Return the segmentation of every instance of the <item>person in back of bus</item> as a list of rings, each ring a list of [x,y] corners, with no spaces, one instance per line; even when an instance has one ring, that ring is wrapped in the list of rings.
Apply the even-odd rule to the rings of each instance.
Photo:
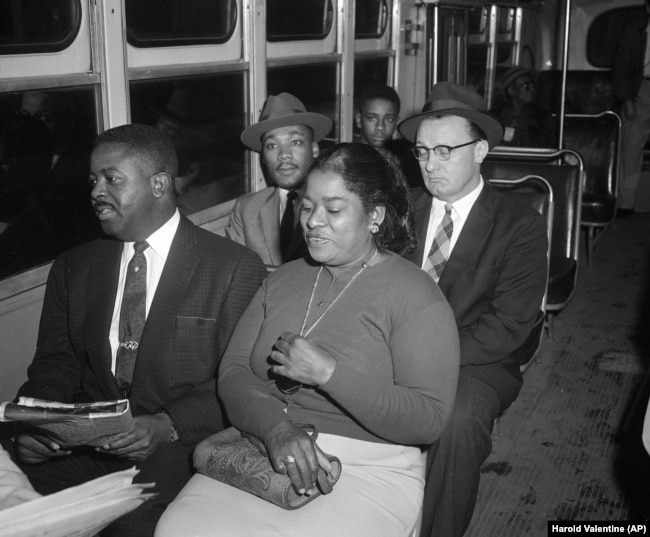
[[[438,441],[428,452],[428,468],[424,499],[422,537],[461,537],[469,526],[476,501],[481,465],[491,452],[491,433],[494,421],[517,397],[522,384],[519,365],[513,353],[524,343],[535,324],[545,290],[547,274],[547,229],[545,219],[533,209],[511,201],[493,189],[481,178],[481,164],[489,149],[501,141],[503,127],[497,119],[487,112],[484,99],[472,89],[443,81],[435,85],[421,112],[401,123],[398,128],[404,137],[415,141],[415,151],[427,189],[415,194],[414,209],[420,247],[408,258],[428,272],[438,284],[453,310],[459,331],[461,364],[456,400],[450,420]]]
[[[642,169],[644,148],[650,133],[650,50],[648,50],[648,31],[650,24],[650,16],[634,19],[626,25],[621,36],[612,69],[614,95],[623,103],[622,115],[621,148],[622,152],[618,177],[617,217],[624,218],[634,213],[636,193]],[[645,0],[646,13],[650,14],[650,0]]]
[[[369,85],[361,92],[355,116],[355,123],[359,131],[359,142],[372,146],[376,150],[387,160],[401,169],[410,186],[421,186],[421,173],[411,151],[411,143],[400,138],[394,140],[394,134],[397,128],[401,104],[398,94],[392,87],[379,83]]]
[[[248,149],[260,153],[262,166],[266,176],[272,182],[272,186],[239,198],[234,205],[225,232],[227,237],[246,246],[258,254],[267,266],[278,266],[285,262],[306,255],[307,251],[299,224],[299,217],[304,184],[309,168],[319,153],[318,142],[328,134],[332,127],[332,121],[324,115],[308,112],[301,101],[289,93],[268,96],[258,122],[246,128],[241,135],[242,142]]]
[[[155,497],[107,527],[101,535],[144,537],[153,533],[158,517],[191,475],[189,459],[196,442],[224,427],[224,418],[216,392],[217,368],[232,331],[266,273],[258,256],[238,244],[198,228],[178,212],[173,186],[178,164],[171,139],[150,125],[126,125],[106,131],[97,138],[91,157],[89,181],[92,205],[106,236],[67,251],[54,262],[48,278],[35,356],[28,370],[28,380],[17,395],[67,403],[80,403],[128,398],[134,419],[134,429],[98,448],[60,446],[46,437],[20,428],[14,442],[20,465],[38,492],[49,494],[134,465],[140,470],[135,482],[155,482]]]
[[[556,143],[556,129],[551,113],[535,105],[536,93],[536,85],[531,71],[522,67],[512,67],[504,74],[502,85],[506,101],[503,105],[490,110],[501,122],[505,126],[503,139],[500,143],[507,146],[553,148]]]

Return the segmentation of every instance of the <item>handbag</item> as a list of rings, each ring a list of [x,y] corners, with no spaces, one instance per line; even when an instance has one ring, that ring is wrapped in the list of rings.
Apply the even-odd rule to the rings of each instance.
[[[288,510],[296,509],[312,501],[322,494],[330,494],[341,473],[341,462],[336,456],[327,455],[333,470],[329,474],[320,467],[319,471],[316,492],[308,496],[296,492],[288,475],[276,472],[272,466],[263,443],[255,437],[243,434],[233,426],[202,440],[195,449],[193,460],[195,469],[202,474],[255,495]],[[303,425],[303,429],[312,429],[312,439],[316,440],[317,433],[312,425]]]

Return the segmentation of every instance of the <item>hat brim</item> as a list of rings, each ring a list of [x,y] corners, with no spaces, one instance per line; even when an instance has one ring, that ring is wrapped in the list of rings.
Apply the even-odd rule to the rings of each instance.
[[[305,125],[311,128],[314,134],[314,141],[317,142],[323,139],[331,131],[333,123],[328,117],[317,113],[306,112],[297,113],[261,121],[249,126],[242,132],[240,137],[243,144],[248,148],[254,151],[262,153],[262,136],[267,132],[277,128],[294,125]]]
[[[398,130],[403,137],[415,143],[418,126],[425,117],[444,115],[460,116],[467,119],[477,124],[483,131],[486,135],[488,143],[490,149],[499,144],[503,137],[504,129],[501,123],[498,119],[488,112],[477,110],[462,108],[448,108],[437,110],[433,109],[413,116],[405,120],[398,125]]]

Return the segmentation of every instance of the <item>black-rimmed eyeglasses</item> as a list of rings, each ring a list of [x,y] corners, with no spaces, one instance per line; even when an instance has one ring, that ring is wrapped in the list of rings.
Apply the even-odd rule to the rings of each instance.
[[[423,146],[415,146],[412,151],[418,161],[427,161],[432,150],[438,160],[445,161],[449,160],[452,151],[478,142],[481,139],[475,139],[469,142],[455,146],[440,145],[430,148]]]

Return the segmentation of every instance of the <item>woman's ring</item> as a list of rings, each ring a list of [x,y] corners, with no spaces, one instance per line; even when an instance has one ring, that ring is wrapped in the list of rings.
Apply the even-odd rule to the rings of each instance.
[[[288,455],[285,460],[285,464],[294,463],[296,462],[296,460],[294,456],[290,455]]]

